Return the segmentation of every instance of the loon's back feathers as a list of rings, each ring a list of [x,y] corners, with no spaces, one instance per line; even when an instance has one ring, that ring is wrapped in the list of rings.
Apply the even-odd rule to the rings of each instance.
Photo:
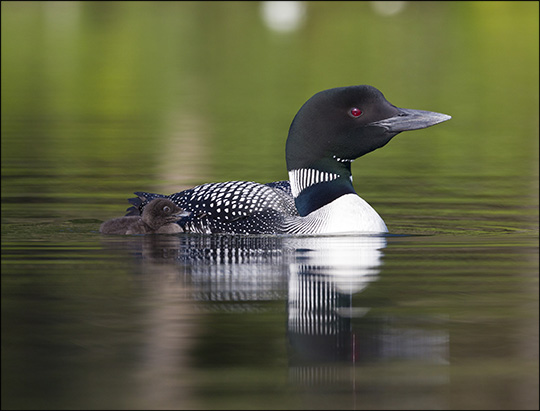
[[[140,215],[147,204],[155,198],[167,198],[183,209],[190,211],[190,215],[179,220],[178,224],[187,232],[204,233],[270,234],[283,233],[282,222],[285,217],[298,215],[290,189],[289,182],[283,181],[263,184],[247,181],[231,181],[219,183],[208,183],[177,193],[166,196],[159,194],[143,192],[136,192],[137,197],[128,200],[133,206],[127,209],[129,215]]]
[[[452,118],[441,113],[398,108],[388,102],[380,91],[370,86],[352,86],[326,90],[316,94],[301,107],[290,127],[286,145],[286,159],[290,180],[263,184],[247,181],[234,181],[204,184],[169,196],[136,191],[137,198],[128,199],[133,206],[127,209],[129,215],[140,215],[148,203],[154,199],[165,197],[191,214],[180,219],[178,223],[185,232],[209,233],[270,234],[280,233],[293,234],[321,234],[351,232],[364,232],[375,233],[388,232],[385,223],[372,207],[357,195],[352,184],[351,161],[385,145],[395,136],[401,132],[429,127]]]

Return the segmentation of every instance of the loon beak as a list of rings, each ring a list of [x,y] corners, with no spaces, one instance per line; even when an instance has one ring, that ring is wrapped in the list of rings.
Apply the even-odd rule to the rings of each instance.
[[[451,119],[451,116],[445,114],[434,112],[419,110],[398,108],[399,112],[396,116],[368,124],[371,126],[383,127],[387,132],[398,133],[404,131],[426,128]]]

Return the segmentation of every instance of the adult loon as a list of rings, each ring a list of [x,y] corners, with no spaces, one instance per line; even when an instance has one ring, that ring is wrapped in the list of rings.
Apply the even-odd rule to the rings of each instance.
[[[164,233],[169,234],[183,232],[181,226],[176,223],[179,219],[190,214],[183,210],[170,200],[162,198],[156,198],[148,203],[144,208],[141,216],[126,216],[109,220],[101,224],[100,228],[100,232],[104,234],[147,234]],[[146,198],[141,198],[141,201],[146,201]]]
[[[400,132],[425,128],[449,120],[450,116],[434,112],[399,108],[389,103],[378,89],[367,85],[360,85],[324,90],[314,95],[300,109],[292,121],[286,144],[286,158],[289,180],[263,184],[247,181],[234,181],[204,184],[169,196],[143,192],[135,192],[139,197],[128,200],[134,206],[127,209],[129,215],[140,214],[150,199],[166,197],[191,214],[179,220],[179,224],[185,232],[206,233],[257,234],[287,234],[382,233],[388,232],[385,223],[375,210],[355,192],[352,184],[351,161],[385,145]]]

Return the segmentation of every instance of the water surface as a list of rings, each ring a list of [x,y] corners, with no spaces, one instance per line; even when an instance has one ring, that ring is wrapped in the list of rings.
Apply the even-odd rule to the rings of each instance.
[[[538,2],[408,2],[398,12],[380,11],[368,2],[309,2],[298,24],[284,32],[269,23],[258,2],[97,2],[2,2],[2,322],[2,409],[186,409],[538,409]],[[239,179],[266,182],[287,178],[283,148],[288,127],[299,106],[318,90],[352,84],[373,84],[396,106],[438,111],[452,115],[452,120],[432,128],[398,135],[389,145],[353,163],[354,187],[381,215],[391,231],[388,236],[327,236],[319,237],[198,235],[104,236],[97,233],[101,221],[122,215],[134,190],[170,193],[207,182]]]

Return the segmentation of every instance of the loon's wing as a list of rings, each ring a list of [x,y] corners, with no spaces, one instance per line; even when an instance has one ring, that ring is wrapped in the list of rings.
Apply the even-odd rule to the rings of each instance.
[[[247,234],[276,233],[279,226],[279,222],[283,216],[290,213],[290,203],[283,192],[263,184],[246,181],[228,181],[230,182],[204,184],[182,192],[171,195],[167,197],[183,209],[193,213],[185,219],[184,229],[189,232],[210,233],[242,233]]]

